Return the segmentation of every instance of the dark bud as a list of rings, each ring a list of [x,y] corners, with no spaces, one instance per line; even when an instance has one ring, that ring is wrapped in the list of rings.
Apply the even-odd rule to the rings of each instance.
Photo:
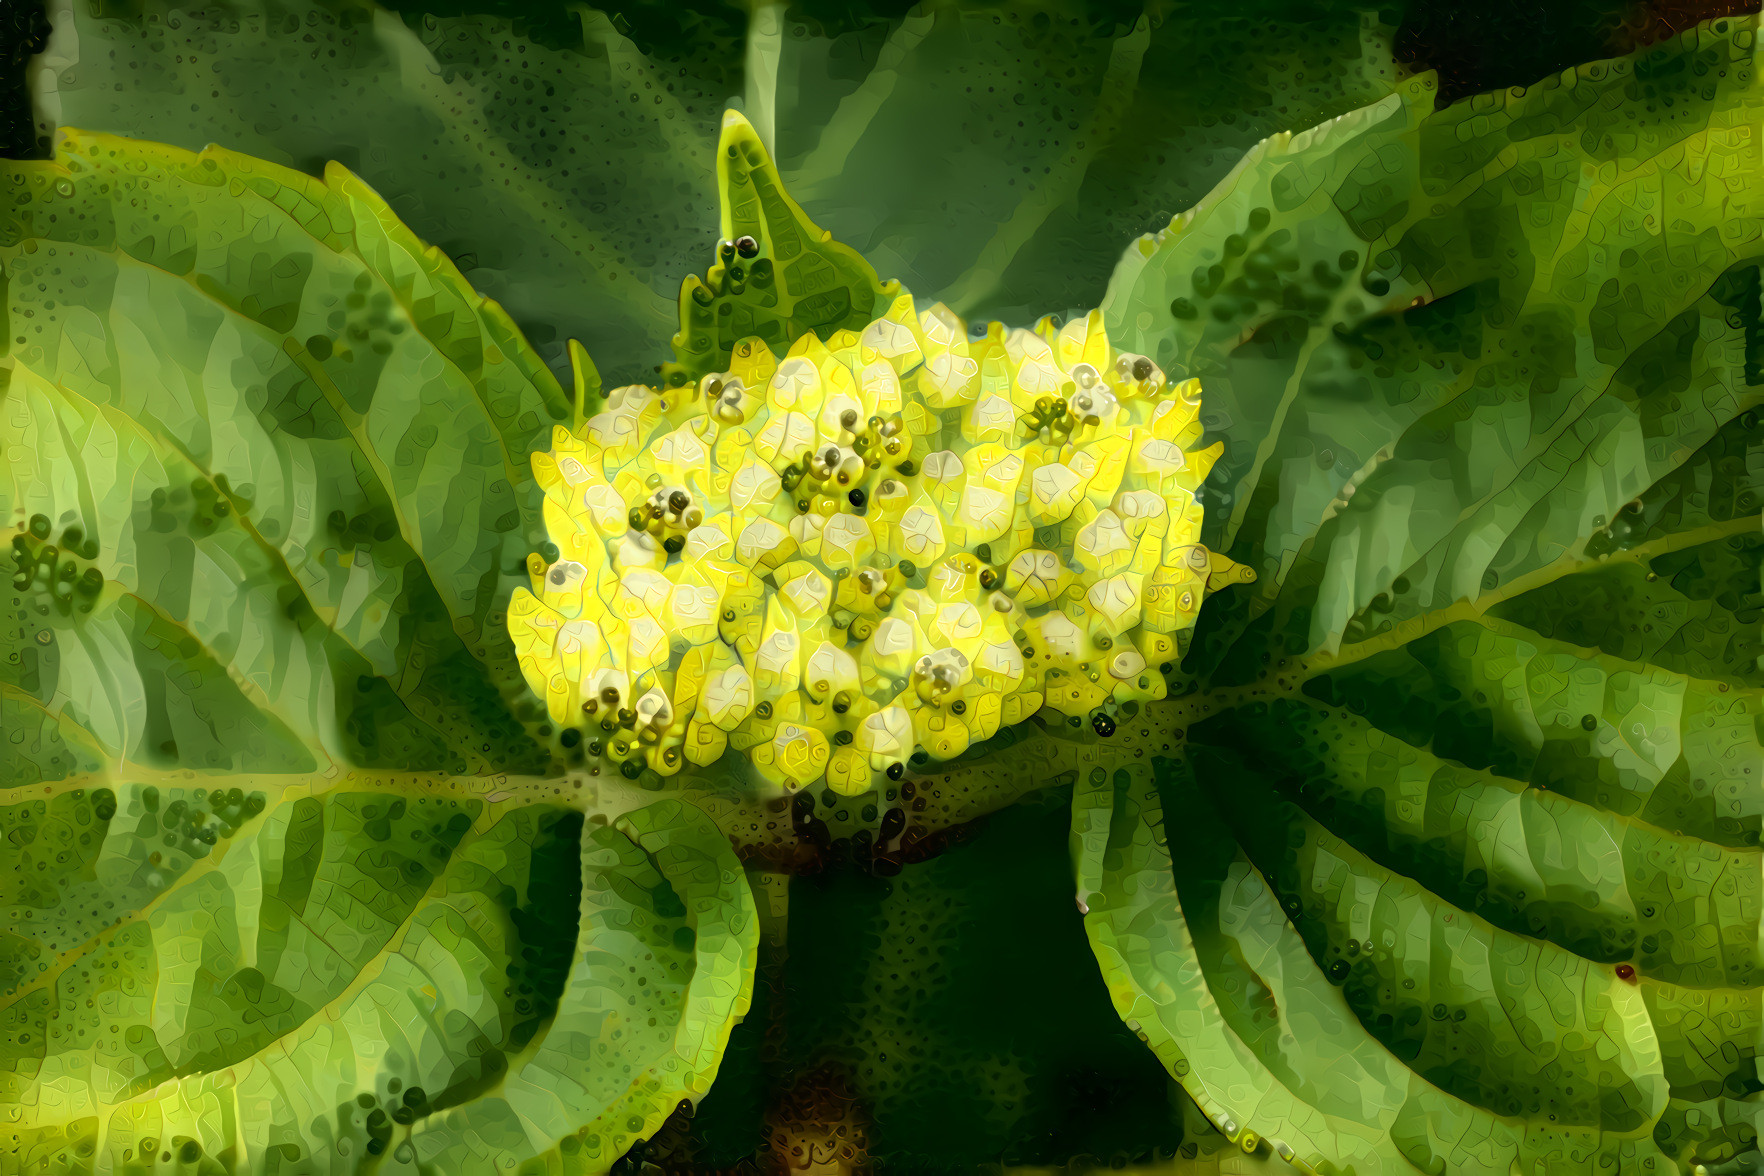
[[[834,696],[832,702],[832,708],[836,714],[845,714],[849,709],[852,701],[850,693],[846,691],[839,691]]]
[[[890,780],[900,780],[904,775],[904,764],[896,762],[889,765],[885,772]]]
[[[628,523],[631,530],[636,531],[642,531],[646,529],[648,516],[646,511],[637,507],[632,507],[628,515]]]
[[[1142,381],[1150,378],[1153,373],[1153,365],[1149,359],[1142,357],[1134,363],[1132,370],[1133,377],[1137,380]]]
[[[690,498],[684,491],[675,491],[670,494],[668,502],[670,509],[676,512],[683,512],[690,504]]]
[[[1116,729],[1116,723],[1106,714],[1098,712],[1092,718],[1092,726],[1098,735],[1106,738],[1112,736]]]
[[[759,245],[756,239],[748,235],[744,235],[733,241],[733,248],[742,258],[753,258],[759,251]]]
[[[735,241],[725,240],[719,244],[719,254],[722,260],[726,263],[732,261],[736,253],[736,245]]]
[[[867,497],[865,491],[860,488],[854,488],[848,493],[847,498],[853,507],[861,508],[865,506],[867,501]]]
[[[663,541],[664,551],[671,555],[677,554],[683,549],[684,543],[684,538],[680,536],[672,536]]]

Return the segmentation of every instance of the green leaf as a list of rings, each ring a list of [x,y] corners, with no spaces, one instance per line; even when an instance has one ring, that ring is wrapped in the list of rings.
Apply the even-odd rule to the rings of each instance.
[[[270,1171],[314,1163],[453,1170],[489,1139],[508,1157],[550,1156],[568,1171],[605,1172],[632,1141],[654,1130],[681,1099],[701,1097],[750,994],[757,927],[751,897],[726,840],[695,808],[667,800],[585,829],[582,813],[551,805],[506,805],[412,793],[329,791],[265,806],[264,794],[136,785],[8,806],[3,816],[24,865],[55,864],[6,900],[32,912],[5,940],[4,1084],[14,1158],[28,1166],[53,1160],[71,1171],[148,1171],[161,1151],[202,1170]]]
[[[1426,80],[1349,118],[1262,145],[1208,200],[1127,252],[1105,307],[1112,334],[1204,382],[1203,418],[1228,447],[1208,492],[1208,539],[1259,570],[1257,587],[1209,605],[1186,662],[1187,697],[1154,707],[1086,777],[1074,802],[1073,847],[1092,940],[1119,1009],[1226,1134],[1315,1170],[1464,1172],[1736,1170],[1756,1157],[1756,1132],[1741,1126],[1758,1088],[1764,682],[1758,660],[1764,525],[1764,375],[1755,359],[1764,222],[1750,132],[1764,106],[1755,59],[1757,21],[1716,21],[1654,50],[1434,111]]]
[[[21,195],[0,221],[0,258],[8,277],[5,510],[15,523],[13,584],[28,623],[9,633],[8,697],[47,709],[70,738],[120,763],[213,770],[303,772],[332,764],[479,773],[543,770],[551,755],[521,721],[520,678],[498,611],[537,531],[536,495],[525,455],[568,410],[563,393],[499,308],[476,295],[442,256],[418,243],[363,184],[338,167],[323,182],[220,150],[197,155],[99,136],[67,135],[55,162],[10,165],[5,182]],[[27,773],[58,780],[78,770],[74,755],[48,751]]]
[[[1582,66],[1513,95],[1491,95],[1433,112],[1429,78],[1345,119],[1263,143],[1212,196],[1125,255],[1104,310],[1113,336],[1204,383],[1209,425],[1229,443],[1211,487],[1208,543],[1257,568],[1260,579],[1203,663],[1252,674],[1265,653],[1332,649],[1392,630],[1411,618],[1558,573],[1546,570],[1655,539],[1672,550],[1732,534],[1732,518],[1757,512],[1755,492],[1683,482],[1675,473],[1747,438],[1757,419],[1755,343],[1760,221],[1744,139],[1760,108],[1749,20],[1713,24],[1635,57]]]
[[[546,1166],[574,1172],[605,1172],[633,1144],[655,1133],[680,1099],[700,1099],[708,1090],[733,1026],[747,1011],[751,1000],[758,932],[757,914],[740,865],[723,834],[692,805],[669,799],[625,815],[614,830],[602,827],[585,838],[582,949],[547,1034],[499,1084],[456,1112],[426,1120],[410,1137],[418,1162],[451,1172],[470,1166],[488,1144],[515,1161],[541,1152]],[[538,909],[555,910],[555,897]]]
[[[502,621],[510,589],[542,532],[527,456],[574,407],[510,321],[340,166],[320,180],[218,149],[197,154],[100,135],[64,134],[54,162],[9,164],[1,181],[19,196],[0,217],[8,328],[0,399],[1,503],[15,529],[0,691],[6,741],[0,776],[8,928],[0,937],[0,1065],[10,1166],[140,1172],[166,1161],[203,1171],[460,1167],[491,1136],[505,1155],[600,1173],[684,1101],[702,1096],[751,991],[757,925],[730,843],[696,806],[609,787],[566,802],[555,762],[566,755],[527,698]],[[584,364],[577,404],[597,380]]]
[[[1074,799],[1074,852],[1089,933],[1117,1007],[1219,1126],[1243,1147],[1316,1169],[1328,1165],[1368,1172],[1570,1170],[1661,1160],[1651,1132],[1668,1094],[1652,1024],[1640,992],[1564,952],[1501,934],[1399,879],[1380,880],[1324,832],[1292,837],[1277,828],[1272,852],[1303,874],[1291,888],[1277,885],[1232,843],[1241,830],[1221,822],[1198,779],[1175,760],[1086,779]],[[1360,951],[1367,950],[1365,986],[1399,1004],[1431,1003],[1438,1042],[1400,1055],[1370,1030],[1350,991],[1338,989]],[[1332,927],[1361,936],[1326,969],[1314,943],[1290,922],[1292,897],[1303,892]],[[1267,821],[1268,810],[1245,803],[1245,819]]]
[[[669,384],[691,383],[710,371],[727,371],[733,351],[739,340],[758,337],[779,355],[810,330],[825,339],[838,330],[860,332],[901,293],[898,281],[882,284],[866,260],[813,224],[783,187],[772,160],[749,122],[734,110],[725,117],[717,154],[717,177],[722,229],[717,258],[701,280],[694,274],[683,282],[679,300],[681,331],[674,338],[675,365],[664,365],[663,378]]]

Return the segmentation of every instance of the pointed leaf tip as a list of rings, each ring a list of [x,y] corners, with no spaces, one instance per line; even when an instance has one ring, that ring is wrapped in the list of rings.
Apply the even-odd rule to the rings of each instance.
[[[882,283],[865,259],[815,224],[787,192],[767,149],[749,121],[737,110],[726,110],[716,160],[721,229],[715,260],[703,276],[688,276],[679,296],[681,330],[673,339],[676,362],[664,366],[664,381],[676,387],[727,367],[736,342],[758,336],[775,354],[783,354],[798,339],[811,331],[823,339],[841,329],[862,330],[899,287]]]
[[[587,350],[578,340],[571,338],[566,343],[574,378],[573,396],[574,424],[578,427],[588,418],[591,401],[602,395],[602,379]]]

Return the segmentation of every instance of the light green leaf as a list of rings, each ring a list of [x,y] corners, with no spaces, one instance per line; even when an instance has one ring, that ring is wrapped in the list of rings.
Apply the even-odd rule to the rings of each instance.
[[[527,456],[574,407],[513,325],[342,167],[320,180],[218,149],[197,154],[100,135],[67,134],[54,162],[9,164],[3,181],[21,196],[0,217],[8,334],[0,399],[1,503],[16,531],[0,688],[7,931],[0,935],[0,1103],[11,1165],[73,1171],[145,1171],[165,1162],[204,1172],[458,1170],[458,1151],[521,1121],[505,1152],[600,1173],[684,1101],[702,1096],[751,993],[756,931],[752,902],[729,842],[696,806],[610,785],[566,799],[559,745],[525,694],[502,621],[509,593],[541,531]]]
[[[776,168],[752,126],[738,112],[725,115],[717,153],[717,181],[722,227],[717,260],[700,280],[695,274],[683,281],[679,303],[681,330],[674,338],[675,364],[663,366],[663,379],[670,385],[692,382],[711,371],[727,371],[737,342],[757,336],[781,356],[797,338],[812,331],[824,339],[839,330],[858,332],[881,315],[901,292],[898,282],[881,283],[866,260],[812,223],[783,187]]]
[[[26,864],[75,839],[80,860],[8,898],[34,910],[8,937],[4,1084],[15,1157],[79,1170],[147,1171],[163,1151],[193,1170],[262,1172],[317,1163],[383,1170],[456,1170],[488,1138],[510,1156],[560,1155],[568,1171],[605,1172],[632,1141],[654,1130],[680,1099],[701,1097],[751,992],[756,926],[751,896],[725,839],[694,807],[667,800],[586,830],[580,813],[550,805],[511,806],[391,792],[319,792],[264,808],[264,794],[136,786],[7,807],[8,832],[34,832]],[[112,906],[98,921],[84,915],[100,902]]]
[[[21,195],[0,221],[0,258],[9,279],[4,506],[19,530],[12,545],[25,616],[6,683],[118,763],[245,771],[308,771],[330,764],[452,771],[540,770],[551,756],[520,721],[519,674],[498,611],[537,531],[536,496],[524,455],[567,410],[564,394],[498,307],[478,297],[445,259],[413,238],[366,187],[339,167],[323,182],[227,152],[187,153],[99,136],[66,136],[56,162],[11,164],[6,182]],[[71,755],[35,765],[50,780],[75,770]]]
[[[1377,956],[1391,960],[1383,921],[1418,945],[1420,974],[1454,1010],[1476,1001],[1496,1014],[1487,1031],[1517,1035],[1510,1041],[1456,1040],[1457,1065],[1546,1081],[1559,1076],[1611,1104],[1604,1119],[1518,1103],[1502,1112],[1443,1090],[1375,1039],[1281,908],[1279,893],[1241,852],[1184,766],[1165,764],[1086,779],[1074,800],[1074,852],[1088,930],[1119,1013],[1154,1049],[1213,1121],[1248,1152],[1266,1151],[1308,1169],[1348,1168],[1363,1172],[1581,1171],[1662,1161],[1651,1130],[1667,1099],[1658,1046],[1640,994],[1571,961],[1550,987],[1534,986],[1544,969],[1536,951],[1462,913],[1438,912],[1429,942],[1427,900],[1399,881],[1388,894],[1355,885],[1342,857],[1319,859],[1334,868],[1316,901],[1360,920],[1377,917]],[[1558,1049],[1569,1041],[1618,1075],[1617,1086],[1605,1086]],[[1527,1050],[1554,1060],[1527,1070]],[[1598,1023],[1590,1031],[1573,1028],[1581,1016]]]

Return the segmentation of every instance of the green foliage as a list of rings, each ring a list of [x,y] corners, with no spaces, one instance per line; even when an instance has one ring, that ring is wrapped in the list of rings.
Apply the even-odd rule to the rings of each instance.
[[[596,817],[495,783],[551,770],[553,741],[533,722],[500,616],[539,529],[527,454],[571,406],[514,326],[341,167],[321,181],[218,149],[199,155],[100,135],[67,135],[55,162],[10,165],[3,183],[19,195],[0,219],[8,298],[1,501],[15,526],[1,687],[6,719],[0,812],[9,929],[0,939],[0,1087],[9,1110],[4,1168],[136,1172],[174,1161],[198,1171],[455,1170],[480,1143],[565,1171],[603,1171],[685,1099],[702,1094],[752,987],[755,912],[727,839],[694,807],[629,799]]]
[[[446,1164],[468,1129],[516,1156],[554,1150],[565,1170],[604,1171],[631,1141],[657,1126],[680,1097],[703,1093],[728,1030],[746,1007],[756,928],[751,904],[723,836],[691,810],[666,802],[585,831],[581,814],[549,805],[495,807],[478,800],[338,790],[265,805],[264,793],[147,786],[12,805],[5,819],[48,849],[78,827],[82,853],[52,894],[15,892],[39,855],[19,853],[11,886],[29,914],[4,944],[6,1050],[0,1079],[14,1107],[8,1156],[19,1162],[83,1137],[82,1165],[147,1171],[157,1150],[184,1139],[225,1170],[304,1170],[334,1154],[356,1167]],[[517,1115],[534,1125],[508,1136]]]
[[[1249,1151],[1365,1172],[1674,1171],[1755,1160],[1749,1108],[1756,1082],[1763,681],[1759,670],[1761,390],[1756,348],[1764,220],[1750,135],[1762,108],[1753,20],[1718,21],[1635,57],[1581,67],[1528,89],[1434,110],[1422,83],[1344,120],[1258,148],[1208,200],[1126,254],[1105,309],[1113,333],[1205,384],[1207,424],[1228,442],[1209,500],[1208,539],[1259,570],[1257,588],[1215,606],[1185,665],[1195,716],[1183,755],[1092,775],[1075,800],[1074,846],[1093,939],[1117,1004],[1214,1120]]]
[[[14,586],[28,623],[10,633],[9,706],[52,709],[64,742],[144,766],[297,772],[337,763],[451,771],[538,770],[550,756],[529,725],[499,604],[538,530],[536,491],[524,456],[566,410],[563,392],[500,309],[476,295],[447,260],[415,240],[368,189],[340,168],[324,182],[217,149],[198,156],[97,135],[65,137],[55,163],[11,165],[3,182],[18,195],[0,222],[0,260],[7,272],[7,474],[0,501],[24,527],[13,536]],[[50,742],[7,777],[63,779],[78,769],[79,753]]]
[[[777,354],[783,354],[795,340],[811,330],[824,340],[838,330],[860,331],[881,314],[900,292],[897,281],[883,285],[864,258],[813,224],[784,189],[768,152],[747,120],[733,110],[725,116],[716,160],[722,231],[716,260],[703,277],[689,276],[682,285],[679,307],[681,330],[674,338],[675,365],[663,365],[663,380],[671,386],[695,381],[710,371],[727,371],[736,342],[758,336]]]
[[[1657,49],[1437,110],[1427,77],[1396,83],[1379,23],[1321,14],[1310,37],[1273,40],[1251,15],[1171,69],[1205,16],[1120,20],[1053,3],[1000,10],[928,5],[885,25],[800,22],[707,22],[646,57],[627,23],[588,9],[527,39],[485,16],[408,22],[349,5],[291,12],[299,53],[261,11],[79,10],[80,60],[58,67],[61,120],[193,145],[215,138],[299,166],[343,157],[389,199],[337,166],[321,180],[248,157],[72,133],[55,162],[5,168],[4,498],[15,560],[0,676],[0,910],[0,1154],[17,1170],[386,1171],[605,1172],[634,1144],[686,1132],[753,991],[760,911],[773,919],[772,987],[700,1117],[699,1161],[856,1135],[879,1166],[930,1168],[1176,1154],[1181,1171],[1737,1173],[1756,1163],[1764,809],[1763,530],[1757,20],[1720,20]],[[603,387],[580,336],[619,383],[643,374],[679,331],[672,378],[693,379],[747,332],[782,340],[859,324],[888,291],[872,267],[967,312],[1029,318],[1091,302],[1121,241],[1224,175],[1214,192],[1121,259],[1104,306],[1112,339],[1204,384],[1203,420],[1227,449],[1206,489],[1207,542],[1260,573],[1207,605],[1170,699],[1124,717],[1112,737],[1026,726],[901,793],[771,806],[732,770],[682,775],[670,797],[578,773],[515,673],[500,614],[543,534],[526,458]],[[737,854],[826,872],[753,897]],[[943,827],[1072,782],[1069,857],[1055,788],[959,837]],[[710,249],[714,185],[725,239],[757,247],[678,285]],[[1121,1025],[1111,1024],[1077,938],[1080,917]],[[568,393],[541,360],[576,359]]]

